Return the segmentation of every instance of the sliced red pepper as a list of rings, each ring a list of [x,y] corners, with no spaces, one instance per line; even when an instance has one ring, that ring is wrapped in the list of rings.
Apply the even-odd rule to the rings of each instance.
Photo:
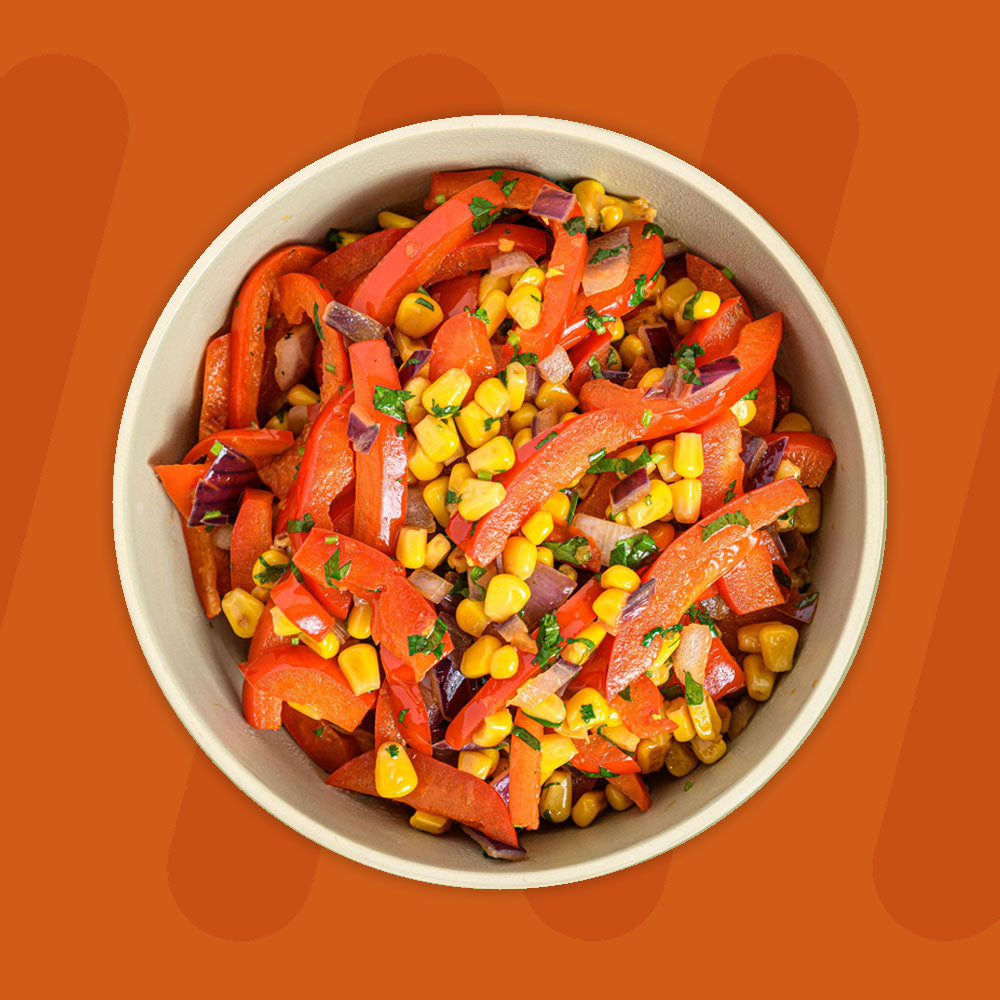
[[[787,439],[784,457],[800,468],[800,482],[807,487],[815,488],[820,487],[837,456],[831,441],[826,438],[811,432],[781,432],[766,435],[765,439],[770,443],[783,437]]]
[[[781,376],[775,373],[775,384],[776,398],[774,420],[775,427],[791,410],[792,396],[791,385]]]
[[[432,277],[448,254],[473,235],[473,222],[505,207],[506,199],[499,187],[491,181],[484,180],[467,188],[439,206],[413,228],[405,230],[403,236],[374,268],[360,285],[349,303],[350,307],[366,314],[387,326],[392,323],[398,306],[403,297],[425,283]]]
[[[401,385],[387,345],[383,340],[353,343],[349,349],[355,381],[355,400],[364,418],[379,423],[378,437],[368,452],[355,455],[356,470],[354,535],[360,541],[385,553],[394,553],[398,534],[406,519],[406,482],[405,423],[375,408],[374,400],[377,387],[398,391]]]
[[[193,497],[196,486],[207,470],[207,465],[201,465],[179,464],[154,466],[154,470],[169,496],[186,521],[190,516],[193,504]]]
[[[713,637],[709,650],[704,685],[705,692],[714,699],[721,698],[738,690],[744,686],[745,680],[742,669],[718,637]]]
[[[520,654],[518,670],[513,676],[501,679],[491,677],[459,711],[449,725],[445,734],[446,741],[454,750],[460,750],[471,742],[472,736],[482,723],[486,717],[503,708],[516,693],[519,687],[540,671],[531,654]]]
[[[692,346],[696,344],[705,352],[697,358],[697,364],[702,365],[719,359],[732,353],[739,341],[740,332],[752,319],[741,298],[735,297],[723,301],[714,316],[696,321],[688,335],[682,340],[682,344]]]
[[[333,293],[317,278],[303,273],[290,273],[279,278],[277,285],[278,300],[287,322],[293,326],[303,322],[312,322],[321,345],[323,372],[320,388],[321,402],[326,403],[340,395],[352,379],[342,336],[337,330],[323,322],[326,307],[333,299]]]
[[[443,322],[436,332],[431,347],[429,375],[432,382],[452,368],[462,369],[470,376],[471,386],[466,398],[470,398],[481,383],[496,373],[497,365],[484,322],[469,313],[462,312]]]
[[[592,734],[587,741],[573,740],[578,750],[570,762],[573,767],[582,772],[607,776],[606,772],[618,775],[639,773],[640,768],[636,760],[608,740],[598,734]]]
[[[201,409],[199,423],[199,439],[206,438],[226,428],[228,419],[230,366],[229,333],[211,339],[206,349]]]
[[[615,787],[633,801],[641,811],[647,810],[651,804],[651,798],[648,787],[642,777],[638,774],[627,774],[607,777],[608,784]]]
[[[385,229],[367,235],[325,256],[308,268],[308,273],[319,280],[333,296],[337,296],[353,282],[361,278],[377,265],[407,231],[401,229]]]
[[[507,249],[525,252],[536,261],[547,251],[547,241],[544,232],[536,228],[510,223],[499,222],[490,225],[472,236],[450,253],[426,284],[431,285],[465,275],[472,271],[480,271],[488,269],[493,258],[502,252],[499,246],[501,239],[514,244]]]
[[[539,193],[544,187],[559,188],[555,183],[538,175],[513,170],[487,169],[446,172],[435,172],[432,177],[429,193],[425,198],[424,208],[431,211],[445,200],[452,197],[473,184],[487,179],[491,179],[504,186],[514,182],[507,196],[507,207],[514,210],[527,211],[532,207]]]
[[[718,269],[703,259],[689,253],[685,257],[687,276],[700,290],[707,290],[716,293],[722,301],[736,297],[742,299],[740,292],[732,282]],[[748,315],[752,316],[751,312],[744,299],[744,306]]]
[[[427,708],[410,666],[386,649],[381,650],[381,659],[385,674],[385,687],[388,693],[394,721],[405,743],[420,753],[432,755],[433,751]]]
[[[701,434],[704,460],[704,470],[701,477],[702,491],[701,511],[703,518],[743,492],[744,465],[741,459],[742,439],[739,423],[731,411],[726,409],[705,423],[692,430]]]
[[[441,308],[445,321],[468,310],[473,313],[477,308],[480,277],[480,272],[468,273],[443,281],[431,286],[431,294]]]
[[[332,773],[349,760],[359,755],[361,750],[357,740],[352,736],[341,733],[333,726],[317,721],[285,704],[282,707],[281,718],[282,724],[302,750],[318,765],[326,771]]]
[[[290,246],[274,251],[256,265],[241,287],[234,310],[230,334],[230,385],[228,423],[231,429],[248,428],[257,420],[257,411],[265,354],[265,326],[272,297],[276,290],[278,277],[286,273],[306,270],[324,256],[322,251],[310,246]]]
[[[600,368],[606,367],[610,352],[611,334],[595,332],[575,346],[569,352],[570,360],[574,367],[569,384],[570,391],[574,396],[578,396],[584,383],[596,377],[591,366],[591,359]]]
[[[290,573],[271,589],[271,600],[290,621],[305,633],[317,640],[323,639],[334,627],[333,620],[313,594]]]
[[[517,835],[511,823],[507,807],[496,790],[480,778],[426,755],[415,754],[410,757],[418,778],[417,787],[408,795],[395,800],[416,809],[446,817],[480,831],[493,839],[510,846],[517,846]],[[377,751],[373,750],[349,761],[327,779],[327,785],[369,795],[376,795],[375,776],[375,760]]]
[[[253,661],[239,665],[244,675],[243,709],[247,722],[256,729],[277,729],[281,727],[283,701],[311,707],[323,718],[351,732],[358,726],[374,703],[375,694],[355,695],[333,659],[325,659],[303,645],[291,645],[271,650]]]
[[[647,573],[647,579],[655,581],[654,593],[639,613],[620,625],[613,645],[608,672],[607,694],[612,697],[652,667],[663,640],[661,629],[673,626],[691,605],[708,587],[745,558],[757,543],[756,532],[805,499],[801,486],[793,479],[781,479],[737,498],[698,522],[673,541],[658,557]]]
[[[652,291],[657,275],[664,262],[662,238],[654,234],[645,237],[641,236],[646,224],[643,220],[628,223],[631,252],[628,272],[622,282],[613,288],[588,296],[580,294],[559,339],[560,344],[567,349],[583,340],[592,329],[587,322],[594,323],[593,317],[620,317],[640,305]]]
[[[334,532],[341,532],[353,536],[355,497],[353,486],[347,490],[336,500],[330,505],[330,518]]]
[[[719,593],[736,615],[747,614],[783,603],[784,598],[774,576],[771,553],[763,537],[758,537],[757,543],[743,560],[721,577],[718,581]]]
[[[539,822],[538,804],[541,787],[541,760],[540,743],[545,727],[526,716],[519,708],[514,717],[514,728],[510,740],[509,758],[510,770],[509,797],[508,803],[511,821],[516,828],[532,830],[537,829]]]
[[[233,586],[250,592],[254,589],[253,568],[258,557],[272,546],[273,495],[269,491],[247,488],[244,493],[233,528],[230,545],[230,566]]]
[[[755,401],[756,412],[754,418],[746,426],[746,430],[751,434],[762,437],[771,432],[773,428],[776,409],[776,382],[774,372],[770,370],[758,386]]]
[[[279,500],[284,500],[291,490],[297,476],[297,472],[304,453],[308,435],[308,426],[294,441],[291,446],[269,461],[258,465],[258,473],[261,479]]]
[[[641,738],[653,737],[676,729],[676,724],[662,715],[663,699],[659,690],[649,677],[642,675],[615,696],[610,703],[612,708],[622,720],[622,724],[635,735]],[[603,689],[606,685],[600,682],[599,689]]]
[[[193,527],[183,523],[184,538],[197,595],[208,618],[213,618],[221,612],[221,602],[218,583],[217,547],[213,544],[209,534],[203,527],[197,526]]]
[[[186,463],[192,463],[209,454],[213,445],[217,441],[241,453],[259,466],[288,449],[293,444],[293,436],[289,431],[260,429],[223,430],[203,439],[194,446],[182,460]]]
[[[269,597],[265,604],[265,608],[259,619],[253,635],[247,657],[248,662],[252,662],[268,651],[284,646],[293,645],[291,636],[279,636],[274,630],[273,617],[270,612],[274,602]]]

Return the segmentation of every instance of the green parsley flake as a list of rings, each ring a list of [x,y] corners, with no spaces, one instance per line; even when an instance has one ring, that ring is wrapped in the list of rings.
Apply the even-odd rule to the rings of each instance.
[[[701,534],[703,542],[727,526],[732,525],[748,526],[750,523],[746,516],[740,511],[731,511],[723,514],[702,528]]]
[[[651,556],[658,551],[656,543],[647,532],[642,534],[621,540],[613,546],[609,559],[609,566],[622,565],[635,569]]]
[[[673,360],[682,370],[682,378],[684,382],[694,385],[702,385],[696,370],[696,364],[697,358],[704,355],[705,351],[698,342],[687,344],[682,342],[676,349],[673,356]]]
[[[664,231],[660,226],[652,222],[647,222],[644,226],[641,235],[644,238],[654,235],[662,239],[664,236]]]
[[[588,262],[589,266],[599,263],[604,260],[618,255],[626,248],[626,244],[621,244],[614,247],[604,247],[598,248]]]
[[[435,304],[428,299],[421,296],[418,296],[415,303],[431,311],[435,311]]]
[[[555,561],[572,563],[572,565],[581,566],[590,558],[590,548],[589,543],[585,537],[573,536],[562,542],[544,541],[542,545],[551,550]],[[580,553],[581,546],[584,551]]]
[[[724,497],[724,502],[729,503],[735,498],[736,480],[730,482]]]
[[[536,450],[539,450],[551,440],[558,437],[558,432],[552,431],[535,446]]]
[[[390,757],[394,759],[398,757],[400,752],[399,748],[396,744],[392,743],[387,745],[386,749]]]
[[[537,752],[541,752],[541,745],[539,740],[532,734],[521,727],[515,725],[512,728],[512,735],[518,738],[533,750]]]
[[[342,581],[349,571],[351,566],[351,560],[342,565],[340,563],[340,549],[338,547],[324,564],[324,573],[328,586],[334,586],[337,582]]]
[[[595,355],[591,354],[587,361],[588,366],[592,374],[593,378],[598,379],[604,378],[603,372],[600,364]]]
[[[689,321],[693,321],[696,319],[694,311],[696,305],[704,292],[700,289],[685,302],[682,313],[683,319]]]
[[[408,636],[408,651],[411,656],[421,653],[429,652],[440,658],[443,654],[443,639],[447,631],[445,623],[439,618],[435,618],[435,625],[429,634],[412,634]]]
[[[698,683],[690,672],[686,672],[684,682],[686,703],[690,706],[697,706],[703,704],[704,700],[704,693],[702,685]]]
[[[314,302],[313,309],[313,320],[315,329],[318,337],[321,341],[324,340],[324,335],[322,329],[322,324],[319,315],[319,304]]]
[[[628,307],[634,308],[640,305],[647,297],[647,287],[648,279],[646,274],[642,273],[635,279],[635,287],[628,301]]]
[[[570,235],[577,235],[586,233],[586,224],[583,216],[576,216],[566,220],[563,224],[564,230]]]
[[[486,199],[477,196],[472,199],[468,206],[473,216],[473,228],[474,232],[480,232],[492,223],[499,214],[499,210],[495,204]]]
[[[405,424],[406,418],[404,403],[413,398],[413,394],[403,389],[392,389],[379,385],[375,385],[373,393],[373,404],[376,409],[390,417]]]
[[[308,511],[302,520],[294,519],[290,519],[287,524],[287,530],[291,533],[303,533],[311,531],[315,524],[312,514]]]
[[[563,638],[559,630],[557,619],[553,613],[545,613],[539,623],[536,640],[538,649],[533,661],[543,669],[549,665],[558,655],[563,642]]]

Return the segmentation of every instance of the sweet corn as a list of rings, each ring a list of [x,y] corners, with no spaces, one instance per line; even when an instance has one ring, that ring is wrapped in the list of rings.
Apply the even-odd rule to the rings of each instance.
[[[425,569],[436,570],[441,563],[449,554],[452,548],[451,543],[447,536],[441,533],[437,533],[428,541],[424,565]]]
[[[222,609],[235,634],[244,639],[252,638],[264,609],[264,604],[242,588],[234,588],[225,594],[221,601]]]
[[[607,801],[610,807],[616,811],[624,811],[634,805],[633,801],[623,792],[614,785],[609,782],[605,786],[604,790]]]
[[[539,803],[539,813],[542,819],[555,823],[565,822],[570,817],[572,805],[572,780],[569,771],[557,770],[550,775],[547,781],[543,782]]]
[[[484,611],[484,605],[482,601],[474,601],[466,597],[458,604],[455,614],[457,623],[464,632],[477,637],[481,635],[489,623]]]
[[[586,179],[577,183],[572,190],[577,199],[588,229],[594,229],[598,227],[600,221],[599,208],[606,191],[601,183],[592,179]]]
[[[269,590],[258,585],[253,587],[250,595],[265,603],[269,595]]]
[[[265,429],[282,430],[288,430],[287,420],[288,410],[280,410],[269,419],[265,425]]]
[[[317,640],[310,636],[304,632],[299,637],[302,643],[310,649],[325,659],[331,659],[336,656],[340,649],[340,640],[337,634],[331,629],[321,640]]]
[[[697,292],[697,286],[688,277],[684,277],[665,288],[659,298],[659,310],[663,316],[672,317],[682,302]]]
[[[415,351],[424,349],[428,346],[423,339],[408,336],[398,328],[393,336],[402,362],[408,361]],[[414,374],[426,378],[429,371],[429,362],[425,362],[416,372],[412,372],[412,365],[409,370]]]
[[[489,620],[495,622],[505,621],[522,610],[530,596],[530,589],[525,582],[512,574],[500,573],[493,577],[488,584],[484,604],[484,612]]]
[[[571,503],[569,497],[561,491],[557,491],[546,500],[541,509],[550,513],[555,521],[565,523],[570,509]]]
[[[417,339],[425,337],[440,325],[444,318],[440,305],[428,294],[421,292],[413,292],[404,296],[398,305],[395,317],[395,327],[406,336]]]
[[[676,503],[676,498],[672,491],[675,484],[669,485],[658,479],[653,479],[650,484],[650,491],[646,495],[629,506],[624,513],[629,524],[635,528],[643,527],[659,519],[669,517]],[[700,480],[691,480],[698,485],[700,507]]]
[[[671,733],[667,732],[653,737],[641,739],[635,753],[636,760],[643,774],[655,773],[663,768],[668,750],[673,738]]]
[[[469,522],[477,521],[495,508],[504,500],[505,492],[503,485],[497,482],[474,479],[469,479],[464,482],[459,493],[458,513]]]
[[[507,389],[497,377],[491,377],[482,382],[476,390],[474,396],[475,401],[491,416],[500,417],[510,409],[510,396]]]
[[[253,579],[258,586],[268,591],[276,584],[281,575],[279,569],[288,565],[289,557],[286,553],[274,548],[270,548],[260,555],[254,563],[252,574]]]
[[[284,614],[279,607],[273,606],[270,610],[272,617],[273,629],[275,634],[282,637],[295,636],[300,635],[301,629]]]
[[[506,389],[508,400],[508,409],[511,413],[517,410],[523,405],[526,391],[527,374],[525,366],[520,362],[510,362],[505,371]]]
[[[701,703],[688,705],[688,710],[696,735],[707,740],[717,739],[721,733],[721,718],[712,698],[708,694],[703,692]]]
[[[599,623],[592,623],[583,629],[575,636],[567,640],[562,653],[563,658],[574,664],[583,664],[592,654],[608,634],[606,630]]]
[[[480,306],[487,314],[486,328],[488,336],[492,337],[508,314],[507,301],[507,295],[497,287],[488,291],[480,300]]]
[[[498,435],[500,431],[500,420],[490,416],[476,401],[471,401],[461,409],[455,419],[457,427],[465,441],[473,448],[479,447]]]
[[[683,524],[692,524],[699,520],[701,510],[702,494],[702,485],[700,479],[683,479],[668,485],[672,498],[673,516],[676,521]]]
[[[538,408],[533,403],[525,403],[511,414],[510,421],[511,430],[518,431],[525,428],[530,429],[532,423],[535,416],[538,412]]]
[[[652,286],[652,296],[657,303],[660,296],[666,287],[666,279],[661,273],[656,279]]]
[[[411,526],[403,526],[398,533],[396,548],[396,558],[405,569],[418,569],[424,565],[427,551],[427,533],[425,529]]]
[[[554,521],[550,512],[540,509],[530,516],[522,527],[522,535],[538,547],[549,537],[554,527]],[[541,552],[538,557],[541,558]]]
[[[373,606],[366,602],[360,602],[356,599],[348,615],[347,622],[347,631],[351,637],[360,640],[366,639],[371,636],[373,613]]]
[[[550,548],[540,547],[537,556],[537,561],[554,569],[554,553]]]
[[[769,699],[773,690],[776,675],[765,664],[763,659],[759,654],[751,653],[744,658],[742,665],[748,696],[756,702],[763,702]]]
[[[500,291],[505,294],[509,291],[510,285],[510,278],[508,275],[502,276],[494,275],[487,271],[480,278],[478,289],[478,300],[480,304],[489,292],[495,289]]]
[[[611,712],[607,702],[603,695],[593,687],[586,687],[575,693],[566,704],[566,713],[565,724],[571,729],[583,729],[594,730],[601,726],[608,724]]]
[[[431,459],[417,440],[413,439],[407,443],[407,466],[418,481],[426,482],[437,478],[442,472],[444,467],[442,462]]]
[[[807,417],[800,413],[794,412],[788,412],[779,422],[775,428],[775,432],[813,432],[813,426],[811,422]]]
[[[447,494],[452,493],[457,497],[463,484],[470,479],[476,478],[471,468],[466,462],[461,462],[453,465],[449,473],[448,480],[448,488],[446,492],[446,505],[447,503]],[[457,505],[457,499],[453,499],[452,504]]]
[[[424,393],[430,385],[429,378],[417,375],[410,379],[403,387],[410,396],[403,403],[408,423],[414,425],[426,416],[427,412],[422,403],[422,398]]]
[[[774,479],[777,480],[787,478],[794,478],[798,479],[801,473],[800,467],[786,458],[782,458],[774,474]]]
[[[402,744],[395,742],[387,742],[380,746],[377,753],[375,767],[375,782],[378,795],[385,798],[401,798],[413,792],[417,786],[418,781],[416,772]]]
[[[441,463],[451,458],[459,444],[458,434],[454,424],[451,420],[441,418],[427,414],[413,429],[414,434],[421,448],[432,462]]]
[[[486,676],[490,673],[490,667],[493,654],[501,648],[501,641],[494,636],[483,635],[468,647],[461,658],[460,669],[463,675],[469,678],[474,679]]]
[[[506,307],[509,314],[520,329],[531,329],[537,325],[540,319],[543,295],[538,287],[532,284],[521,284],[515,286],[507,297]]]
[[[499,436],[467,454],[467,461],[473,473],[478,475],[483,472],[495,475],[511,469],[515,461],[515,452],[511,441],[508,437]]]
[[[486,717],[472,735],[472,742],[482,747],[495,747],[510,735],[513,725],[512,717],[509,711],[505,708]]]
[[[760,646],[760,653],[767,668],[773,672],[786,672],[792,668],[795,651],[798,639],[798,632],[793,626],[782,624],[770,624],[760,630],[759,636]]]
[[[366,643],[359,643],[346,647],[340,654],[337,663],[354,693],[358,695],[377,690],[380,685],[379,663],[375,647]]]
[[[738,401],[729,408],[736,418],[740,427],[744,427],[753,421],[756,415],[756,405],[754,401],[750,399],[743,398]]]
[[[420,831],[435,835],[446,833],[451,829],[452,823],[451,819],[417,809],[410,817],[409,822],[410,826]]]
[[[446,526],[449,520],[449,516],[447,508],[447,494],[449,487],[449,477],[442,476],[426,484],[422,491],[422,497],[439,525]]]
[[[621,565],[614,565],[603,571],[600,578],[601,586],[605,588],[616,588],[632,594],[639,588],[641,582],[637,573],[628,567]]]
[[[606,725],[601,730],[601,736],[629,753],[634,753],[641,739],[633,733],[626,727],[622,725]]]
[[[678,778],[684,777],[689,774],[696,768],[699,760],[686,742],[677,742],[675,733],[675,740],[670,745],[667,752],[665,764],[667,770],[673,777]]]
[[[461,405],[471,387],[471,377],[462,369],[451,368],[429,385],[422,395],[422,404],[429,413],[446,416],[452,415],[456,412],[455,408]]]
[[[465,573],[468,569],[468,561],[465,555],[459,547],[454,547],[447,557],[447,563],[449,567],[459,573]]]
[[[674,468],[679,475],[685,478],[692,479],[700,477],[704,470],[703,444],[701,434],[696,433],[680,432],[675,437],[675,447],[673,459]]]
[[[458,759],[458,769],[464,771],[484,780],[490,777],[496,769],[499,761],[499,752],[491,748],[460,751]]]
[[[615,317],[610,320],[605,320],[604,323],[606,333],[610,334],[612,343],[616,343],[622,339],[625,335],[625,329],[624,324],[620,317]],[[620,356],[616,352],[612,352],[617,360],[617,366],[616,370],[620,370],[621,366]],[[614,368],[615,364],[609,355],[609,367]]]
[[[575,582],[577,581],[579,575],[576,567],[568,563],[562,563],[558,568],[559,572],[566,576],[571,580]]]
[[[519,665],[519,657],[517,649],[511,645],[502,645],[493,655],[490,660],[489,669],[490,676],[497,679],[506,679],[513,676],[517,672]]]
[[[320,398],[318,394],[304,385],[298,384],[288,390],[288,402],[294,406],[300,405],[307,406],[312,405],[318,402]]]
[[[667,439],[659,442],[651,449],[651,453],[656,461],[656,469],[663,480],[669,484],[680,478],[680,474],[675,467],[675,457],[676,447],[674,439]]]
[[[604,791],[600,789],[594,789],[581,795],[573,806],[571,814],[574,823],[579,827],[584,828],[592,824],[607,807],[607,801]]]
[[[645,348],[642,342],[636,334],[628,334],[622,339],[620,353],[623,365],[628,368],[632,368],[641,357],[645,356]]]
[[[661,367],[655,367],[650,369],[642,375],[638,383],[638,388],[648,388],[660,382],[665,373],[665,369]]]
[[[599,210],[600,222],[600,227],[603,232],[610,232],[623,221],[623,211],[619,206],[611,204],[605,206]]]
[[[317,721],[322,721],[322,714],[319,709],[312,705],[299,703],[292,701],[286,702],[290,708]]]
[[[727,747],[725,740],[721,736],[713,740],[706,740],[696,736],[691,743],[691,748],[697,758],[703,763],[708,765],[716,763],[725,754]]]
[[[567,737],[556,734],[547,734],[540,737],[541,754],[540,767],[541,779],[543,783],[559,768],[570,761],[576,752],[576,745]]]
[[[608,629],[614,631],[617,627],[620,615],[629,597],[629,592],[618,588],[605,589],[593,602],[592,608],[598,619],[606,625]]]
[[[694,296],[690,296],[681,302],[673,314],[673,321],[677,331],[681,337],[688,337],[694,326],[694,320],[686,318],[684,314],[688,309],[688,305],[694,300]]]
[[[737,646],[740,651],[744,652],[761,653],[760,633],[763,628],[780,625],[779,621],[766,621],[743,626],[737,629]]]
[[[574,409],[578,404],[578,400],[564,385],[552,383],[547,381],[542,381],[535,400],[535,406],[541,410],[552,405],[562,414]]]
[[[344,247],[360,239],[367,234],[363,233],[357,233],[332,229],[328,231],[327,240],[330,245],[336,248]]]
[[[715,292],[707,290],[701,290],[689,299],[683,311],[683,319],[696,321],[706,319],[715,315],[721,304],[720,296]]]
[[[503,571],[514,576],[526,581],[534,572],[537,563],[538,551],[537,546],[521,536],[512,536],[505,544],[502,556]]]
[[[525,714],[543,725],[554,728],[561,726],[566,717],[566,705],[556,693],[548,696],[529,710],[525,710]]]
[[[524,444],[530,441],[532,437],[531,430],[529,427],[525,427],[515,433],[512,442],[514,448],[516,453]]]
[[[514,289],[524,285],[530,285],[540,288],[544,285],[546,278],[545,272],[539,266],[535,265],[527,268],[516,277],[513,281],[512,288]]]
[[[417,224],[415,220],[397,213],[389,211],[378,212],[377,219],[380,229],[403,228],[412,228]]]
[[[690,741],[696,734],[686,701],[682,697],[675,699],[665,706],[663,712],[667,719],[673,722],[677,728],[671,732],[675,741],[684,742]]]
[[[811,534],[819,529],[821,521],[821,495],[818,489],[803,488],[808,498],[808,502],[795,508],[795,527],[803,534]]]

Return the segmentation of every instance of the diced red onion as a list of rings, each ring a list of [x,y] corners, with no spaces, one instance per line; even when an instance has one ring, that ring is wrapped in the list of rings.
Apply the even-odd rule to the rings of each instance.
[[[626,382],[629,376],[629,372],[609,369],[602,369],[602,377],[611,382],[620,383]]]
[[[539,411],[534,416],[532,422],[531,434],[533,438],[548,432],[551,428],[561,422],[561,415],[559,409],[553,405],[551,405]]]
[[[758,462],[750,479],[747,490],[756,489],[772,482],[786,449],[788,438],[783,436],[767,443],[766,449]]]
[[[421,528],[432,534],[436,529],[436,521],[427,504],[420,488],[411,487],[407,489],[406,508],[406,526]]]
[[[628,227],[622,226],[589,242],[587,253],[587,262],[582,281],[583,295],[593,295],[618,286],[625,280],[629,269],[631,252]],[[604,256],[600,251],[612,251],[609,256]],[[591,263],[595,256],[603,258]]]
[[[703,387],[708,386],[721,379],[732,376],[739,372],[742,366],[737,358],[733,356],[726,356],[715,361],[707,363],[697,368],[697,373],[702,385],[694,387],[696,391]]]
[[[618,513],[644,497],[650,492],[650,479],[646,467],[641,467],[613,486],[610,492],[611,508],[612,513]]]
[[[614,546],[624,539],[631,538],[642,533],[642,529],[632,527],[626,524],[620,524],[583,513],[579,513],[573,519],[572,526],[587,535],[600,550],[602,565],[608,565]]]
[[[541,188],[528,213],[537,218],[554,220],[560,222],[564,222],[569,218],[577,204],[576,196],[571,192],[545,185]]]
[[[809,549],[805,540],[799,531],[795,530],[784,532],[775,532],[775,540],[781,548],[785,563],[790,570],[797,569],[805,565],[809,558]]]
[[[439,603],[451,590],[451,585],[448,581],[429,570],[422,568],[412,571],[408,579],[410,583],[429,601],[434,604]]]
[[[664,241],[663,250],[664,260],[669,260],[686,253],[688,248],[682,241],[674,239],[668,241]]]
[[[485,568],[473,578],[473,566],[467,572],[467,584],[470,600],[484,600],[486,590],[490,582],[497,573],[495,566],[489,566]]]
[[[567,352],[562,346],[558,345],[546,358],[540,360],[537,364],[537,369],[541,377],[553,384],[561,384],[568,380],[573,373],[574,368]]]
[[[438,617],[445,623],[448,633],[452,639],[454,645],[454,649],[451,655],[454,657],[456,664],[461,662],[462,657],[473,641],[472,637],[459,627],[453,611],[444,609],[443,605],[448,602],[442,602],[438,609]]]
[[[519,274],[535,264],[535,260],[523,250],[517,249],[499,253],[492,258],[490,264],[490,274],[499,277],[504,277],[515,274]]]
[[[485,854],[494,859],[510,861],[520,861],[526,858],[527,852],[522,846],[515,847],[502,843],[475,829],[463,824],[461,829],[480,846]]]
[[[491,623],[487,631],[503,641],[504,643],[514,645],[517,649],[528,652],[537,652],[537,643],[530,637],[526,624],[519,615],[513,615],[501,623]]]
[[[310,368],[316,337],[314,325],[310,322],[297,325],[275,343],[275,381],[281,390],[286,391],[301,381]]]
[[[671,363],[674,349],[669,324],[664,323],[643,325],[639,327],[638,334],[640,340],[648,350],[656,366],[665,367]]]
[[[670,365],[665,370],[659,382],[649,388],[644,394],[643,399],[669,399],[674,400],[679,399],[690,393],[692,387],[684,381],[682,368],[675,365]]]
[[[462,674],[457,664],[461,656],[456,652],[441,659],[429,672],[434,678],[434,683],[444,719],[452,720],[472,696],[472,689],[469,679]]]
[[[620,622],[627,622],[640,615],[652,598],[655,591],[656,581],[652,579],[642,584],[637,590],[630,595],[620,615]]]
[[[338,331],[343,337],[352,342],[386,339],[387,328],[376,320],[333,299],[327,306],[323,316],[323,323]]]
[[[348,427],[347,431],[349,440],[355,452],[367,454],[373,446],[377,438],[380,427],[378,422],[367,417],[362,408],[357,404],[353,404],[349,411]]]
[[[288,410],[286,419],[288,428],[292,434],[296,437],[300,434],[306,425],[310,421],[309,412],[310,407],[303,405],[295,405]]]
[[[430,358],[432,354],[431,348],[421,348],[413,351],[409,358],[399,367],[399,375],[401,383],[404,383],[417,374]]]
[[[204,475],[196,486],[192,508],[188,522],[189,526],[204,525],[214,527],[227,524],[235,520],[244,489],[258,483],[257,470],[253,462],[241,452],[221,444],[219,449]]]
[[[510,774],[509,770],[491,784],[501,798],[505,805],[509,805],[510,781]]]
[[[744,489],[748,489],[757,469],[767,450],[767,442],[762,438],[752,435],[744,429],[742,435],[743,441],[741,455],[741,459],[744,465]]]
[[[560,658],[551,666],[523,684],[508,703],[521,708],[528,712],[546,699],[560,690],[579,673],[582,665],[577,665]]]
[[[526,365],[526,372],[525,402],[530,402],[534,401],[540,388],[541,382],[541,378],[537,368],[533,365]]]
[[[576,583],[563,573],[539,561],[531,577],[526,581],[530,589],[530,596],[522,612],[523,619],[530,632],[536,627],[544,614],[554,611],[563,604],[576,587]]]
[[[682,685],[686,674],[690,673],[699,684],[704,684],[705,674],[712,637],[711,631],[707,625],[697,624],[689,624],[682,630],[678,647],[672,656],[674,671]]]

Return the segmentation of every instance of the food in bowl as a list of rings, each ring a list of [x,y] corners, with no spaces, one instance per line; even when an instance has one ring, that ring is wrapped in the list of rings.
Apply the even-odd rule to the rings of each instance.
[[[665,234],[648,203],[611,196],[593,179],[570,189],[522,171],[490,169],[434,174],[420,220],[382,211],[374,234],[329,231],[329,247],[281,246],[259,262],[238,290],[227,329],[207,343],[198,439],[181,464],[155,467],[179,511],[195,587],[207,616],[223,615],[249,649],[243,663],[243,715],[255,729],[286,729],[337,788],[400,801],[415,829],[439,835],[458,823],[492,858],[523,858],[519,833],[567,821],[586,828],[606,809],[649,808],[651,774],[684,779],[700,764],[715,764],[793,662],[800,632],[814,617],[818,595],[808,590],[808,536],[821,526],[820,488],[835,459],[833,445],[791,408],[792,388],[772,370],[784,326],[780,312],[756,318],[728,271],[708,263]]]

